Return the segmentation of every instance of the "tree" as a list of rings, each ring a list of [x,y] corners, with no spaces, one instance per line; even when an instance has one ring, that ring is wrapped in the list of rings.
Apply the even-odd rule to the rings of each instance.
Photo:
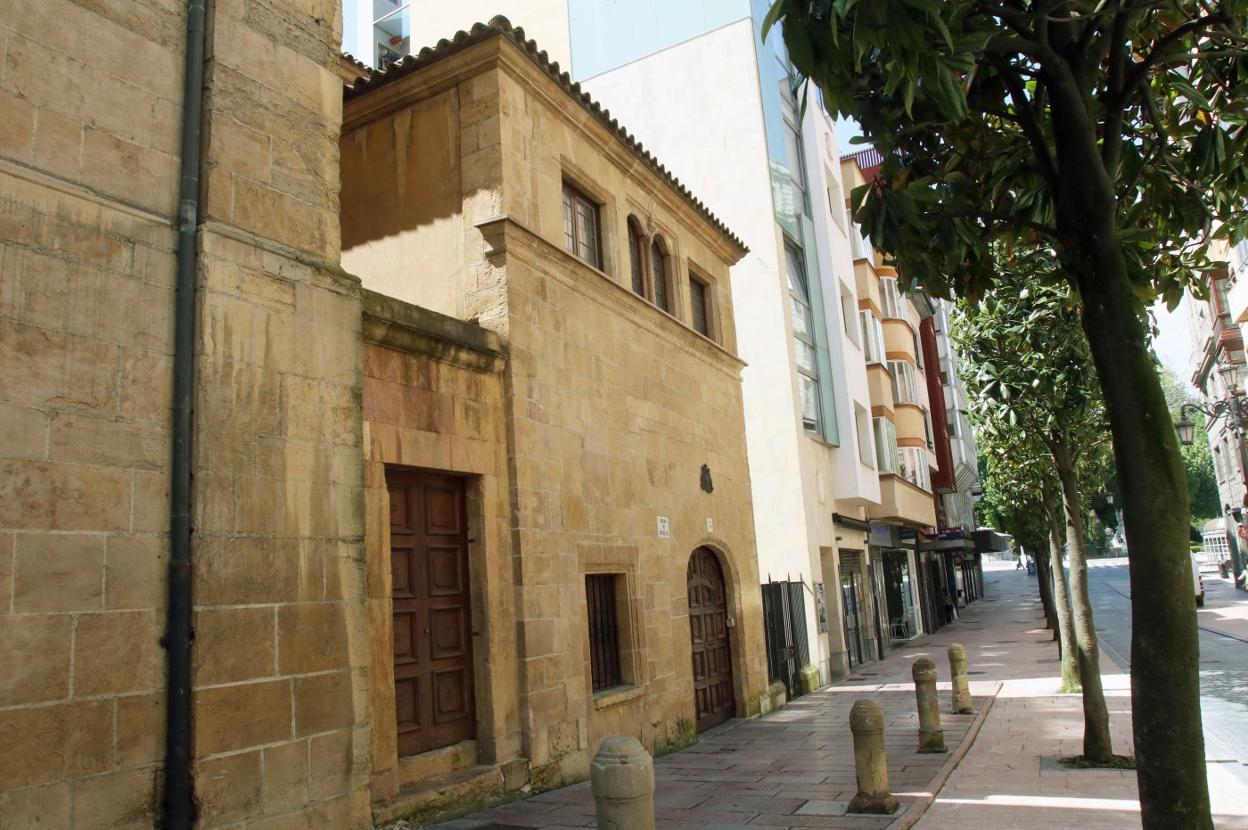
[[[1008,530],[1018,547],[1031,556],[1037,567],[1038,588],[1048,628],[1052,631],[1054,640],[1061,641],[1061,627],[1052,590],[1052,579],[1048,567],[1048,525],[1040,497],[1041,487],[1037,475],[1046,465],[1038,458],[1034,464],[1023,460],[1016,446],[1001,446],[991,442],[992,434],[976,436],[979,453],[978,464],[983,493],[975,508],[983,524]],[[1071,672],[1078,671],[1072,661]]]
[[[1248,195],[1248,169],[1240,165],[1248,140],[1248,72],[1242,28],[1248,0],[892,0],[776,0],[763,29],[780,19],[789,54],[797,68],[819,86],[830,111],[855,119],[884,160],[872,185],[854,194],[855,216],[878,249],[892,257],[903,278],[942,296],[953,290],[972,297],[995,281],[994,245],[1052,247],[1083,308],[1082,322],[1099,375],[1112,432],[1131,565],[1133,725],[1144,827],[1211,828],[1201,725],[1194,599],[1186,588],[1188,509],[1183,465],[1147,344],[1146,305],[1162,295],[1173,307],[1193,273],[1207,272],[1210,236],[1243,237],[1240,209]]]
[[[995,287],[976,302],[962,302],[952,331],[963,361],[963,376],[979,436],[1006,447],[1037,446],[1047,457],[1052,475],[1041,480],[1042,505],[1048,522],[1055,596],[1060,624],[1067,611],[1063,606],[1069,589],[1069,631],[1063,630],[1063,692],[1082,686],[1084,717],[1084,758],[1095,764],[1114,763],[1107,710],[1100,677],[1099,651],[1087,581],[1086,506],[1081,492],[1085,475],[1097,467],[1108,434],[1095,373],[1088,370],[1089,358],[1076,300],[1066,284],[1038,284],[1031,274],[1052,271],[1051,254],[1033,250],[1020,257],[998,246],[998,275]],[[1061,564],[1063,539],[1067,546],[1070,569],[1069,587]],[[1070,665],[1071,657],[1077,662],[1077,674]]]

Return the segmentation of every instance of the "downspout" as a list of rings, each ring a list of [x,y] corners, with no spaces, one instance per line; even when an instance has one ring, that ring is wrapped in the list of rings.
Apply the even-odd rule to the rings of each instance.
[[[162,642],[167,654],[166,748],[162,820],[163,830],[186,830],[194,825],[196,816],[191,769],[191,648],[192,644],[191,503],[191,477],[194,380],[194,362],[199,196],[204,60],[206,41],[205,0],[187,0],[187,25],[181,134],[180,189],[178,201],[173,370],[168,588],[166,633]]]

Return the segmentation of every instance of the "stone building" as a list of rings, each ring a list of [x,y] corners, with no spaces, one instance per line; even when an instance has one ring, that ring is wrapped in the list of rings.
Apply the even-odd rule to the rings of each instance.
[[[0,825],[6,828],[150,828],[161,812],[167,688],[164,652],[170,517],[171,378],[175,350],[174,301],[187,23],[186,2],[93,3],[15,1],[0,5],[0,412]],[[193,490],[174,511],[189,511],[194,532],[193,770],[201,827],[361,827],[368,823],[363,479],[359,284],[339,267],[337,194],[341,83],[335,72],[340,22],[334,1],[215,2],[203,63],[202,149],[197,206],[189,212],[189,257],[199,317],[193,348]]]
[[[171,802],[166,743],[188,756],[199,827],[352,828],[437,801],[403,786],[434,776],[446,798],[583,778],[594,743],[606,733],[636,734],[657,751],[692,739],[701,725],[761,709],[766,685],[758,594],[742,576],[757,570],[728,272],[744,247],[601,111],[576,93],[505,23],[485,29],[350,92],[345,211],[338,210],[343,93],[338,3],[315,0],[214,2],[201,63],[188,59],[186,5],[172,0],[97,5],[20,1],[0,8],[0,611],[0,827],[151,828]],[[171,694],[164,644],[174,618],[193,628],[188,695]],[[174,432],[173,364],[192,366],[188,432]],[[170,567],[171,538],[190,525],[190,569]],[[186,617],[170,599],[171,573],[194,576]],[[174,457],[188,457],[192,485],[185,499],[173,496]],[[183,100],[182,71],[203,72],[203,107]],[[340,267],[340,238],[372,289]],[[165,718],[189,700],[189,731]],[[565,201],[571,209],[572,254],[561,234]],[[175,284],[192,315],[175,315]]]
[[[634,735],[656,752],[689,742],[704,728],[765,706],[767,685],[750,492],[729,274],[745,247],[617,124],[554,68],[521,31],[498,19],[360,80],[348,89],[341,142],[343,264],[364,283],[364,382],[372,793],[382,817],[433,808],[438,793],[555,785],[585,778],[594,748],[608,734]],[[412,566],[429,562],[427,581]]]

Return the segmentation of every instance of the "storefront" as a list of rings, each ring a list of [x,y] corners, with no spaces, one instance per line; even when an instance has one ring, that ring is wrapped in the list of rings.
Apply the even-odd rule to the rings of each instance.
[[[911,542],[908,546],[903,536],[906,530],[893,525],[872,523],[870,539],[870,560],[877,569],[874,575],[877,594],[882,596],[878,614],[882,631],[887,632],[883,639],[891,644],[906,641],[923,633],[922,601],[918,583],[916,553]]]
[[[925,537],[919,544],[919,548],[928,565],[925,571],[931,575],[926,586],[933,608],[934,624],[938,627],[956,619],[962,609],[982,593],[982,585],[978,573],[978,558],[975,552],[975,542],[963,530],[950,530]]]
[[[869,545],[871,526],[867,521],[834,513],[834,520],[838,526],[838,548],[836,554],[836,578],[839,584],[828,582],[828,590],[840,590],[841,622],[847,668],[851,671],[861,665],[884,657],[888,630],[886,619],[880,614],[881,594],[878,587],[877,558],[873,556]],[[825,566],[825,579],[832,580],[830,569]]]

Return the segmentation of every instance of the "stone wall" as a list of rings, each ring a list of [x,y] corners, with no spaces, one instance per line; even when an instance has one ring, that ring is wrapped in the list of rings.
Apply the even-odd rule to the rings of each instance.
[[[508,358],[496,393],[489,378],[478,381],[482,394],[500,399],[509,470],[498,478],[509,538],[483,550],[489,577],[510,589],[509,603],[485,609],[514,619],[520,750],[532,765],[532,784],[540,789],[584,778],[596,743],[607,734],[632,734],[657,751],[693,739],[695,715],[687,592],[689,556],[700,546],[712,547],[726,574],[737,714],[755,713],[767,684],[740,383],[727,270],[742,250],[511,39],[477,33],[481,41],[446,52],[347,101],[342,138],[344,261],[370,288],[420,302],[451,285],[436,309],[495,331]],[[595,695],[591,686],[585,576],[605,572],[622,576],[625,688]],[[674,316],[628,290],[628,215],[669,240],[676,275]],[[602,202],[604,269],[593,268],[564,251],[560,188],[565,176]],[[413,447],[411,464],[466,472],[449,454],[460,438],[378,428],[380,415],[369,409],[369,460],[393,462]],[[436,177],[457,170],[460,189],[453,202],[409,219],[388,218],[392,232],[351,233],[379,205],[403,206],[402,192],[440,191]],[[716,343],[690,329],[686,281],[691,263],[713,283],[719,329]],[[442,394],[410,367],[420,407],[444,408]],[[414,393],[366,379],[365,403]],[[410,360],[368,347],[368,361],[393,366],[410,366]],[[423,140],[450,158],[437,169],[420,161]],[[437,265],[410,256],[438,239]],[[495,717],[494,735],[511,735],[512,721]],[[703,463],[713,478],[713,493],[700,488]],[[659,516],[670,520],[670,539],[657,534]],[[377,469],[370,466],[369,487],[380,486]],[[370,509],[369,526],[386,522]],[[507,758],[500,740],[494,761]]]
[[[0,692],[0,825],[17,827],[150,827],[159,808],[158,773],[164,751],[164,630],[174,238],[185,4],[168,0],[102,4],[16,0],[0,9],[0,420]],[[213,4],[207,74],[195,406],[195,776],[203,827],[347,827],[367,825],[368,739],[360,406],[360,321],[358,283],[338,269],[337,188],[341,84],[335,73],[339,11],[332,0],[224,0]]]
[[[635,735],[652,751],[692,739],[695,718],[686,585],[690,555],[702,545],[718,552],[737,626],[732,633],[738,714],[754,714],[767,680],[743,427],[739,364],[675,325],[661,313],[559,250],[510,223],[495,250],[505,250],[511,333],[511,387],[519,556],[518,597],[525,716],[536,783],[579,780],[601,738],[615,734]],[[596,696],[591,689],[584,575],[596,572],[624,573],[629,590],[629,624],[637,653],[631,679],[640,695]],[[712,473],[713,493],[700,489],[702,464]],[[658,538],[657,519],[669,519],[671,538]]]
[[[391,572],[386,467],[397,466],[454,472],[467,480],[470,594],[473,598],[472,621],[477,707],[475,761],[485,764],[504,764],[522,756],[517,709],[517,679],[508,459],[502,373],[506,362],[497,335],[475,326],[368,291],[365,296],[364,406],[367,525],[367,571],[370,644],[370,702],[375,713],[372,748],[372,794],[377,800],[393,797],[405,781],[400,771],[396,741]]]
[[[171,216],[176,199],[177,110],[180,94],[181,7],[174,3],[136,19],[115,8],[106,15],[56,1],[6,3],[0,13],[0,42],[5,44],[0,84],[0,667],[0,825],[16,827],[151,827],[154,811],[154,785],[162,744],[164,662],[158,641],[163,626],[172,287],[174,266]]]

